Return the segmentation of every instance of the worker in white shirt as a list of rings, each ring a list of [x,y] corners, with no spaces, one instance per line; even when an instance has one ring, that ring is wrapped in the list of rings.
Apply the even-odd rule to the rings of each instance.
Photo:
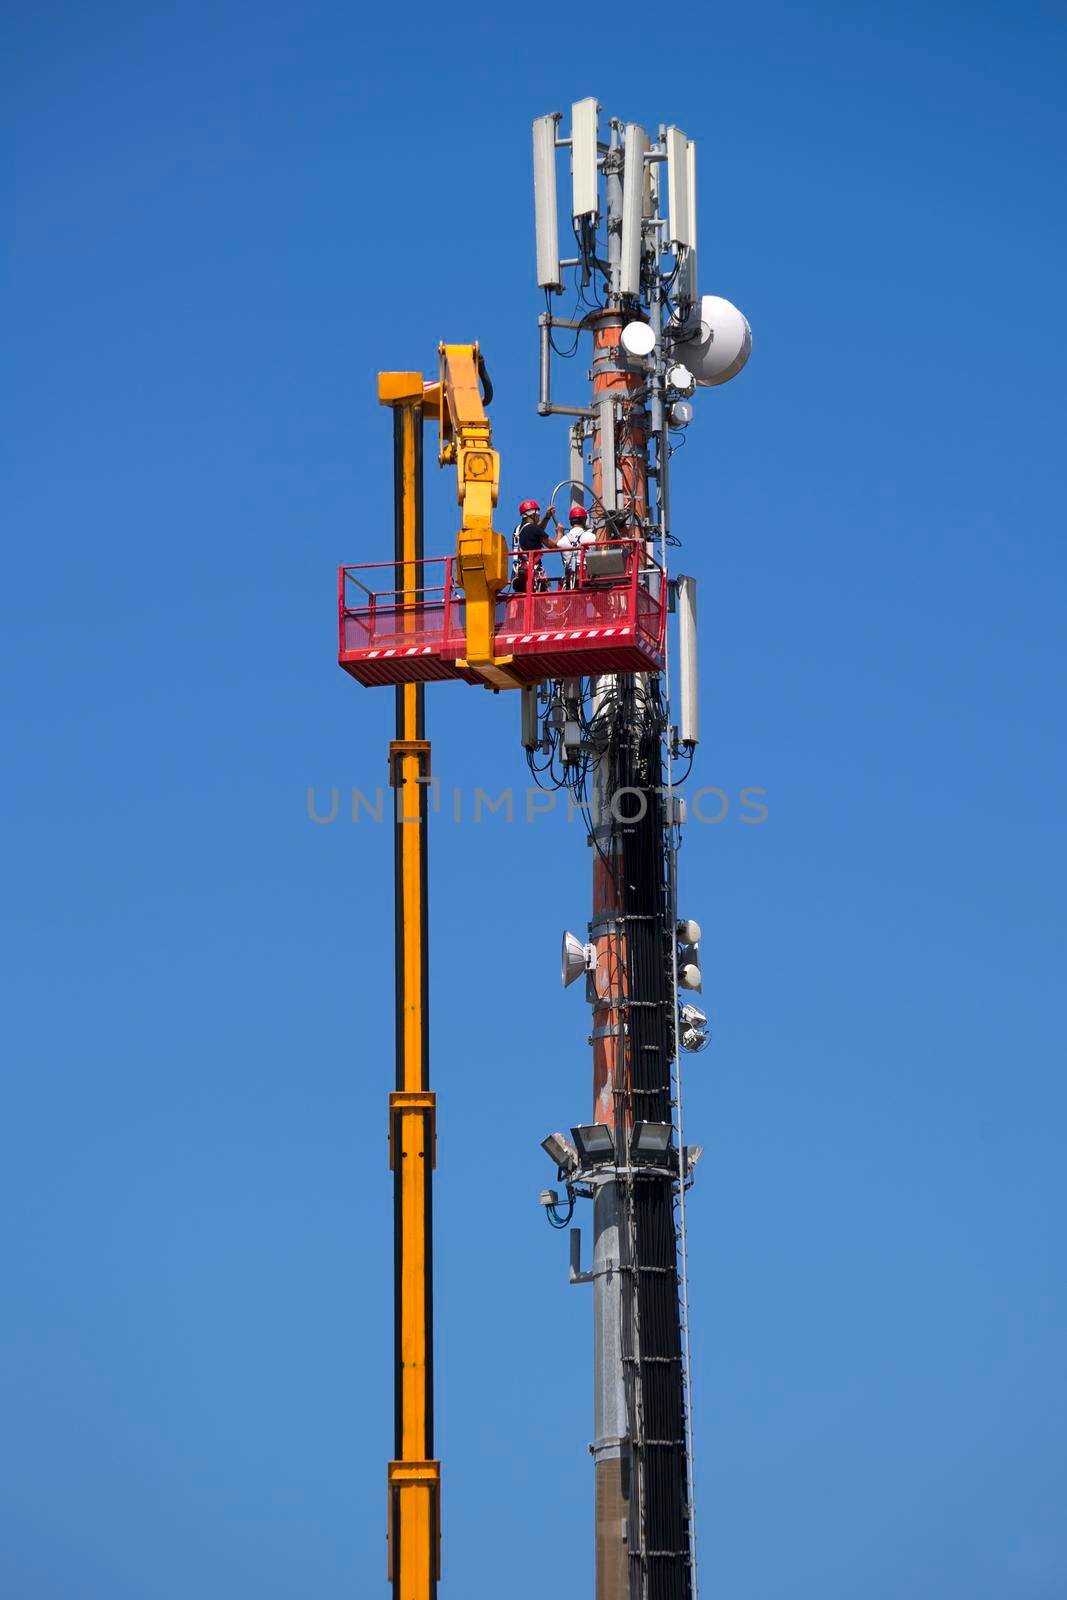
[[[589,525],[589,513],[585,506],[575,503],[569,511],[569,528],[559,535],[556,547],[564,554],[564,587],[571,590],[578,585],[580,567],[580,546],[596,543],[596,536]]]

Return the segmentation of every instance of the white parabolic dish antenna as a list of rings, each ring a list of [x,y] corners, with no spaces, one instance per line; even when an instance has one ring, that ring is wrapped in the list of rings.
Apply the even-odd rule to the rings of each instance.
[[[720,296],[703,296],[686,322],[676,346],[676,354],[682,359],[701,386],[721,385],[737,374],[745,364],[751,351],[752,340],[751,329],[743,313],[729,301]]]
[[[655,335],[652,329],[647,323],[635,320],[625,325],[620,336],[623,346],[631,356],[642,357],[650,354],[655,345]]]

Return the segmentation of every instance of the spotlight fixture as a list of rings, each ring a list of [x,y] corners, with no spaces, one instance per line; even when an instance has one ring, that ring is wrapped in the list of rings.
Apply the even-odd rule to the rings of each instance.
[[[578,1164],[578,1154],[573,1144],[561,1132],[553,1132],[541,1141],[541,1146],[558,1168],[569,1173],[574,1171]]]
[[[672,1123],[644,1121],[639,1120],[634,1122],[630,1137],[630,1148],[631,1156],[652,1160],[665,1157],[669,1148],[673,1131]]]
[[[615,1147],[614,1138],[611,1128],[604,1124],[596,1124],[575,1126],[571,1130],[578,1156],[582,1166],[599,1165],[615,1162]]]
[[[686,1003],[680,1007],[680,1020],[686,1027],[702,1028],[707,1025],[707,1015],[701,1008],[691,1003]]]

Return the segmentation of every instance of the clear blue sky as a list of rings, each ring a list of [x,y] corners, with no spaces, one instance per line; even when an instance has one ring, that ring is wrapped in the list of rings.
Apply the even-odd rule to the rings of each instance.
[[[675,525],[702,588],[704,784],[767,789],[768,821],[692,828],[684,853],[684,910],[702,919],[715,1046],[688,1071],[688,1131],[708,1149],[690,1205],[699,1509],[704,1594],[735,1600],[1057,1600],[1067,1595],[1063,1382],[1064,426],[1064,4],[740,6],[656,14],[635,4],[472,17],[441,5],[45,3],[7,8],[3,98],[17,126],[3,616],[6,1055],[3,1171],[6,1502],[2,1600],[342,1600],[384,1594],[385,1463],[391,1447],[391,1195],[384,1133],[392,1066],[390,833],[367,822],[310,823],[304,797],[383,781],[392,697],[358,688],[334,664],[334,564],[387,557],[391,541],[389,423],[374,400],[378,367],[432,367],[437,339],[482,339],[493,372],[506,505],[563,475],[564,431],[538,419],[528,120],[590,92],[626,119],[676,121],[701,141],[702,283],[739,301],[756,331],[753,360],[737,383],[703,395],[675,476]],[[445,1469],[445,1600],[540,1600],[555,1573],[591,1593],[590,1310],[535,1202],[549,1171],[537,1141],[590,1105],[585,1007],[555,976],[559,930],[587,917],[589,851],[566,821],[455,823],[441,816],[432,843],[433,1070],[441,1104],[438,1229],[439,1446]],[[435,764],[446,785],[523,788],[514,703],[455,685],[431,694]],[[456,527],[450,482],[428,483],[429,545],[444,553]]]

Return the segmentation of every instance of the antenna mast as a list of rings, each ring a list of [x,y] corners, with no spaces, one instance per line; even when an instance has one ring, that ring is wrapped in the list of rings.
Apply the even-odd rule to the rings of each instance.
[[[704,1012],[680,1000],[680,989],[699,989],[698,926],[677,916],[677,858],[684,807],[674,792],[674,763],[681,754],[691,766],[696,743],[695,586],[692,579],[668,580],[668,548],[680,542],[670,530],[670,433],[689,424],[696,387],[721,383],[741,369],[751,345],[748,323],[727,301],[697,295],[695,145],[677,127],[661,127],[654,139],[639,125],[609,119],[607,140],[600,139],[600,106],[587,98],[572,105],[570,138],[560,137],[560,113],[538,118],[533,128],[538,283],[547,297],[540,321],[540,415],[570,417],[570,502],[590,505],[597,542],[632,541],[644,554],[649,601],[683,596],[681,728],[673,728],[668,655],[662,673],[622,673],[551,683],[524,706],[524,742],[534,771],[561,771],[586,811],[593,857],[592,911],[586,942],[564,935],[563,984],[584,974],[592,1014],[593,1100],[591,1120],[543,1141],[568,1194],[565,1214],[554,1189],[541,1196],[553,1227],[567,1227],[579,1198],[592,1201],[592,1266],[582,1271],[580,1230],[571,1229],[571,1282],[592,1284],[594,1305],[594,1431],[596,1600],[697,1600],[684,1201],[699,1150],[683,1145],[680,1049],[700,1050],[707,1041]],[[585,405],[553,400],[554,358],[576,354],[586,333],[592,338],[591,396]],[[557,150],[570,150],[574,256],[560,260],[556,178]],[[576,301],[570,317],[551,310],[571,275]],[[585,568],[596,580],[597,552],[589,550]],[[571,346],[560,351],[555,330],[565,330]]]

